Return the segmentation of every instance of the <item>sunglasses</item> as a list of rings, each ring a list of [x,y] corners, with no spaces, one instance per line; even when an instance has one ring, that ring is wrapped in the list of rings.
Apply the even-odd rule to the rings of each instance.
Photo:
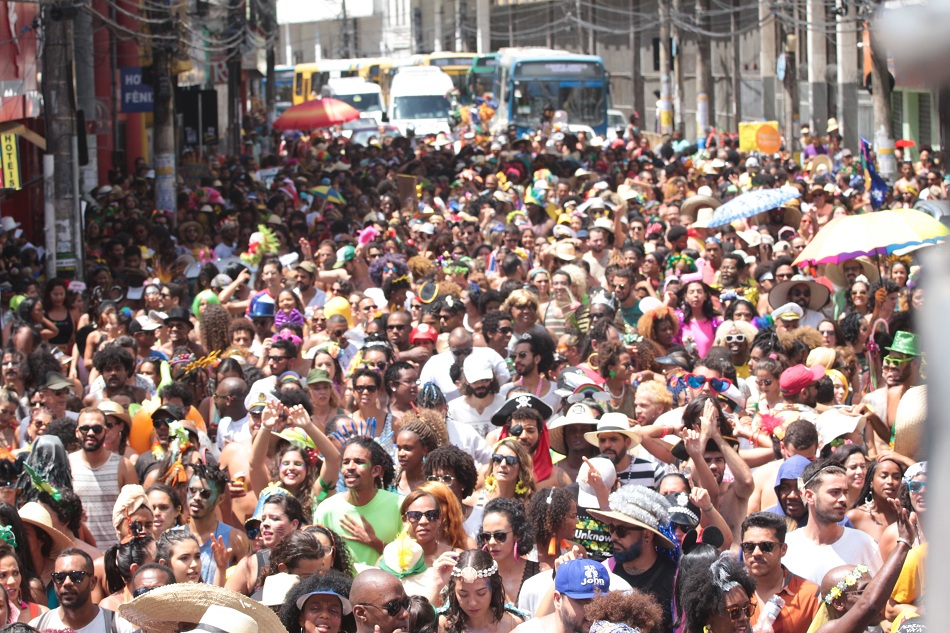
[[[684,377],[688,386],[694,389],[698,389],[703,387],[708,382],[712,390],[720,393],[729,389],[732,384],[730,380],[726,379],[710,378],[708,379],[704,376],[693,374],[688,374]]]
[[[378,391],[378,387],[374,385],[358,385],[354,386],[353,390],[357,392],[365,392],[374,393]]]
[[[208,489],[193,487],[189,487],[188,490],[189,495],[194,496],[199,496],[205,500],[209,500],[213,494],[212,490]]]
[[[492,462],[499,465],[503,462],[512,467],[517,465],[520,461],[519,456],[508,456],[497,454],[493,454],[491,457]]]
[[[138,597],[158,588],[159,587],[140,587],[132,592],[133,597]]]
[[[514,330],[513,329],[513,328],[509,326],[505,326],[498,329],[498,333],[499,332],[503,334],[512,334]]]
[[[81,583],[87,576],[92,576],[92,573],[84,570],[73,570],[75,571],[59,572],[52,572],[51,577],[55,584],[62,585],[68,577],[72,583],[77,584]]]
[[[396,330],[400,331],[404,330],[408,328],[408,325],[404,324],[388,324],[386,327],[387,330]]]
[[[448,486],[451,486],[455,480],[455,477],[451,475],[429,475],[426,479],[427,482],[439,482],[444,484]]]
[[[772,553],[779,544],[778,542],[764,541],[762,542],[745,542],[741,543],[741,548],[744,554],[749,555],[753,554],[757,548],[762,552],[766,554]]]
[[[267,361],[270,362],[280,362],[286,360],[288,360],[288,357],[284,356],[273,356],[271,355],[267,357]]]
[[[774,380],[772,379],[766,379],[758,380],[758,379],[755,381],[758,386],[770,387],[773,384]]]
[[[750,618],[754,610],[753,604],[749,603],[743,606],[738,606],[727,608],[726,612],[731,621],[738,621],[744,618]]]
[[[153,427],[157,428],[163,426],[167,426],[171,424],[174,420],[170,418],[153,418]]]
[[[441,515],[440,510],[436,509],[423,511],[408,511],[403,514],[403,519],[411,523],[418,523],[424,516],[427,521],[431,523],[437,521]]]
[[[882,359],[884,363],[898,366],[912,361],[914,358],[913,357],[905,358],[898,358],[891,356],[887,356]]]
[[[452,349],[452,354],[457,357],[462,356],[467,356],[473,352],[473,347],[466,347],[468,348],[456,349]]]
[[[476,535],[477,541],[480,545],[484,545],[493,540],[499,544],[505,543],[507,541],[509,532],[503,531],[499,531],[495,532],[481,532]]]
[[[926,481],[921,481],[911,480],[907,485],[909,492],[915,493],[919,493],[924,491],[926,485]]]
[[[741,343],[745,342],[746,338],[744,334],[738,333],[740,334],[730,334],[726,335],[724,339],[726,343]]]
[[[403,611],[408,611],[411,606],[411,601],[409,597],[393,599],[381,606],[368,603],[360,603],[354,606],[372,607],[385,611],[389,617],[395,617]]]
[[[369,368],[374,368],[380,371],[385,370],[387,365],[386,361],[378,361],[374,363],[370,361],[362,361],[362,365]]]
[[[804,290],[795,289],[790,291],[789,294],[790,297],[811,297],[811,291],[806,289]]]
[[[610,525],[609,530],[611,534],[616,534],[618,538],[625,538],[628,534],[633,532],[642,531],[643,528],[633,526],[615,525]]]
[[[77,429],[82,436],[90,432],[91,432],[95,435],[102,433],[105,429],[104,425],[100,425],[96,424],[98,425],[86,426],[86,425],[78,427]]]

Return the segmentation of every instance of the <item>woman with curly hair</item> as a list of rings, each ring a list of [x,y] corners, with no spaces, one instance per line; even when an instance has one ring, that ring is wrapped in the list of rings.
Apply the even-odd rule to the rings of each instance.
[[[344,539],[337,533],[323,525],[317,524],[306,527],[303,531],[311,534],[320,544],[324,552],[324,568],[331,568],[341,572],[353,578],[356,574],[349,550]]]
[[[732,357],[732,362],[738,378],[748,378],[752,374],[749,365],[749,354],[753,340],[758,332],[755,326],[746,321],[726,320],[716,330],[714,345],[728,348]]]
[[[876,372],[876,368],[872,367],[870,361],[871,360],[866,347],[871,334],[871,326],[864,317],[857,313],[852,312],[844,314],[839,322],[842,338],[841,344],[849,349],[857,359],[858,367],[857,380],[851,382],[854,395],[851,401],[856,401],[865,395],[866,391],[870,391],[872,383],[872,371]]]
[[[528,524],[534,527],[537,546],[537,562],[553,567],[555,559],[570,548],[574,537],[577,520],[577,493],[576,486],[560,488],[548,488],[533,497],[528,506]]]
[[[601,363],[599,356],[600,351],[606,343],[613,342],[620,343],[621,332],[614,322],[608,319],[600,319],[593,325],[584,338],[580,356],[585,360],[576,367],[583,371],[592,382],[598,385],[603,385],[604,377],[600,375],[599,370]]]
[[[403,420],[402,426],[396,436],[396,456],[399,467],[396,476],[395,492],[408,495],[426,482],[423,470],[423,464],[428,453],[437,448],[439,444],[438,439],[433,429],[419,418],[406,420],[407,415]]]
[[[512,315],[512,324],[514,331],[509,344],[509,351],[513,351],[515,343],[526,333],[537,335],[547,332],[541,324],[541,314],[539,308],[540,303],[537,295],[528,290],[518,289],[511,292],[499,309],[504,312]]]
[[[591,633],[628,633],[633,630],[643,633],[662,633],[663,610],[650,594],[633,589],[629,591],[611,591],[595,597],[583,608],[588,621],[592,623],[590,629]],[[630,629],[621,628],[616,625],[624,625]]]
[[[457,563],[445,573],[448,594],[446,611],[440,616],[439,630],[448,633],[491,630],[495,633],[508,633],[525,620],[506,606],[506,589],[497,561],[481,550],[468,550],[459,555]]]
[[[678,337],[680,329],[680,319],[673,309],[663,306],[647,311],[637,322],[637,332],[643,337],[657,344],[664,353],[677,344],[675,341]]]
[[[494,444],[490,462],[485,477],[482,489],[474,507],[479,508],[494,499],[501,498],[514,499],[524,504],[535,493],[536,483],[533,471],[533,459],[515,438],[507,437]]]
[[[266,565],[260,569],[254,591],[250,597],[259,601],[262,597],[264,584],[267,577],[280,573],[294,574],[303,577],[307,577],[319,570],[330,568],[326,561],[326,553],[319,540],[311,533],[304,531],[295,531],[288,535],[271,549],[269,559]]]
[[[352,604],[348,601],[353,578],[336,570],[331,569],[319,571],[297,583],[288,593],[280,613],[281,622],[288,633],[303,633],[319,631],[321,633],[355,633],[356,627],[352,614]]]
[[[635,389],[629,384],[636,368],[630,353],[622,342],[616,341],[607,341],[600,348],[597,354],[598,358],[597,363],[598,371],[604,382],[605,389],[610,398],[610,406],[613,411],[620,412],[630,418],[635,418],[635,408],[634,403]]]
[[[507,601],[517,605],[521,588],[524,582],[539,572],[548,569],[547,564],[529,560],[525,557],[535,546],[534,526],[528,521],[523,504],[515,500],[499,498],[489,502],[485,508],[481,529],[477,535],[477,544],[493,558],[499,567],[499,572],[504,580],[504,584]]]
[[[691,281],[684,284],[678,295],[679,313],[681,324],[678,341],[690,348],[690,341],[695,348],[697,357],[705,357],[713,343],[714,333],[721,323],[721,319],[716,315],[712,301],[712,289],[701,281]]]
[[[679,598],[686,633],[750,633],[752,629],[750,620],[754,607],[751,601],[755,590],[755,582],[742,562],[732,552],[724,552],[710,564],[690,565],[687,570],[680,568],[676,594]]]
[[[382,288],[384,283],[388,280],[409,275],[409,267],[403,255],[396,253],[386,253],[372,262],[369,266],[369,275],[375,287]]]
[[[224,307],[216,303],[209,303],[203,308],[199,320],[201,341],[208,353],[216,351],[222,352],[228,349],[230,345],[230,339],[228,330],[230,322],[230,316]]]

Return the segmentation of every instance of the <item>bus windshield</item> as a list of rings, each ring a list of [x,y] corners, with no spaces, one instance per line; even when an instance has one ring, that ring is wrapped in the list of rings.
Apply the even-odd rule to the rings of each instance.
[[[392,111],[390,115],[393,120],[420,119],[444,119],[449,117],[449,101],[445,96],[437,95],[407,95],[393,98]]]
[[[379,94],[375,93],[365,93],[361,94],[350,94],[344,95],[336,94],[332,97],[344,102],[361,112],[378,111],[382,110]]]
[[[603,82],[598,85],[584,84],[574,81],[563,81],[555,79],[515,79],[512,96],[513,109],[512,120],[520,126],[533,127],[538,125],[545,107],[550,106],[557,110],[566,110],[568,124],[583,125],[595,127],[604,125],[605,119],[607,94]]]

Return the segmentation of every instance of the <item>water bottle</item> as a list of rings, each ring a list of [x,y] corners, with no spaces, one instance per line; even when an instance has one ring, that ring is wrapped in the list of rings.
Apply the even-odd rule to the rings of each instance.
[[[773,625],[785,603],[779,595],[775,595],[764,605],[758,621],[756,625],[753,629],[753,633],[772,633],[773,629]]]

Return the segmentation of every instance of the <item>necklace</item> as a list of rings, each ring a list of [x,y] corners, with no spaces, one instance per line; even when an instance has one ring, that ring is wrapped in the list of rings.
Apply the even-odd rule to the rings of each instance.
[[[543,377],[539,376],[536,390],[534,395],[540,398],[544,380]],[[520,386],[524,387],[524,381],[525,379],[523,375],[520,380]]]
[[[614,400],[623,400],[626,392],[626,387],[627,387],[626,383],[623,383],[621,391],[619,395],[615,395],[610,389],[608,384],[605,381],[604,387],[610,397]]]

